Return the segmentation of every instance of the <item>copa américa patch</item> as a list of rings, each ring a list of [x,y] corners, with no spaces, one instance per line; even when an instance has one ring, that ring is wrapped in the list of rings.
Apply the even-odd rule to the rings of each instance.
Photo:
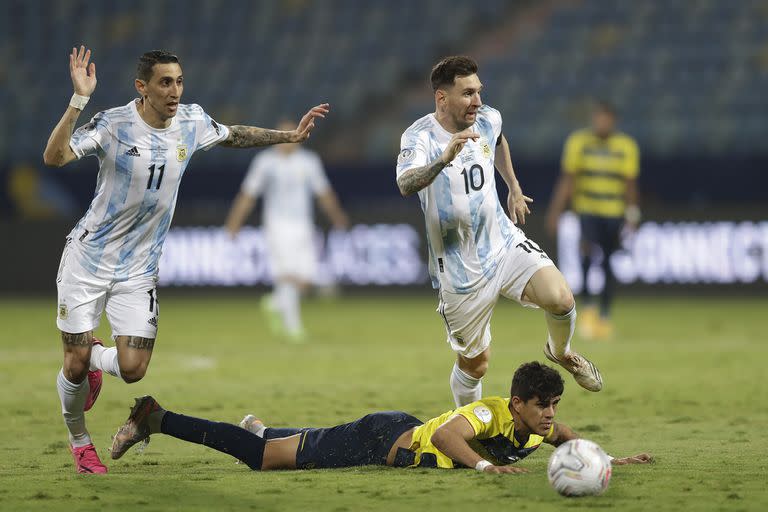
[[[408,148],[401,150],[398,156],[398,164],[404,164],[409,162],[415,159],[416,155],[415,150]]]
[[[482,406],[478,406],[473,409],[473,412],[477,418],[481,420],[482,422],[487,424],[491,422],[493,415],[489,408]]]

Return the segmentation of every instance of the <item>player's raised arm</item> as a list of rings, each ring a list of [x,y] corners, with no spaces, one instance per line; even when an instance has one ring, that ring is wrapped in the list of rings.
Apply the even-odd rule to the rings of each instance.
[[[469,139],[476,140],[481,136],[470,129],[466,129],[453,135],[442,155],[434,161],[424,166],[408,169],[398,176],[397,183],[400,191],[403,196],[408,196],[421,190],[430,185],[441,171],[453,161]]]
[[[523,473],[528,471],[524,468],[511,466],[495,466],[475,452],[468,443],[476,434],[470,422],[463,416],[458,414],[439,427],[431,437],[432,444],[445,455],[451,459],[471,468],[490,473]]]
[[[229,136],[219,144],[226,147],[245,148],[273,145],[283,143],[299,143],[308,139],[315,125],[315,118],[324,118],[329,111],[329,104],[325,103],[311,108],[301,119],[296,129],[288,131],[275,130],[249,126],[237,125],[229,126]]]
[[[495,161],[495,165],[508,187],[509,193],[507,203],[511,220],[515,223],[525,224],[525,216],[531,213],[527,204],[533,202],[532,198],[523,195],[522,191],[513,169],[508,142],[502,133],[500,144],[496,145]]]
[[[90,49],[86,50],[83,45],[79,49],[73,48],[69,58],[70,73],[74,89],[74,93],[64,114],[51,133],[46,146],[43,157],[46,165],[60,167],[77,159],[69,144],[77,119],[94,91],[97,84],[95,63],[90,62],[91,53]]]

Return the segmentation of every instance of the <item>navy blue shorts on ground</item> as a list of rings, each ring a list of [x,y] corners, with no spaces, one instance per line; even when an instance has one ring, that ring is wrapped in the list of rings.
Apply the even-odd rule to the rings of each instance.
[[[264,437],[271,438],[278,437],[278,433],[300,433],[299,447],[297,451],[296,462],[297,469],[336,468],[370,465],[385,465],[388,453],[393,445],[402,434],[412,428],[424,424],[420,420],[406,413],[398,411],[386,411],[369,414],[353,422],[327,428],[283,429],[267,429]]]

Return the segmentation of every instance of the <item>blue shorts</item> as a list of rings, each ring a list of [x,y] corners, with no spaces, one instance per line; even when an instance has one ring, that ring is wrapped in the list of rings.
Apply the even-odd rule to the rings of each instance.
[[[355,421],[329,428],[308,428],[299,430],[301,436],[296,456],[296,469],[337,468],[370,465],[385,465],[389,451],[401,435],[412,428],[424,424],[420,420],[406,413],[398,411],[385,411],[367,415]]]
[[[617,250],[620,244],[620,235],[624,222],[624,218],[618,218],[602,217],[584,214],[580,215],[581,235],[582,240],[599,246],[608,257]]]

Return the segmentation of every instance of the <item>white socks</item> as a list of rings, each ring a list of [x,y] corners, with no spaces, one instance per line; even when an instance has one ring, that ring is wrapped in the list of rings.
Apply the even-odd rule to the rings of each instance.
[[[450,387],[453,394],[454,400],[457,408],[481,399],[482,397],[482,384],[481,379],[475,378],[469,375],[459,368],[458,363],[454,363],[450,378]]]
[[[90,365],[90,371],[100,370],[116,377],[121,378],[119,365],[117,347],[111,347],[108,348],[97,344],[93,344],[91,352]]]
[[[554,315],[545,311],[545,316],[548,329],[548,344],[554,356],[559,359],[566,353],[570,351],[570,342],[574,333],[577,315],[575,306],[567,313],[563,315]]]
[[[84,406],[89,392],[89,387],[88,378],[84,379],[81,383],[75,384],[67,380],[63,373],[63,369],[58,373],[57,380],[57,388],[62,406],[62,414],[66,425],[69,431],[69,438],[70,444],[74,447],[80,447],[88,445],[92,442],[88,432],[85,426]]]
[[[291,333],[297,333],[303,331],[300,315],[300,292],[298,286],[292,283],[284,282],[278,282],[275,287],[274,294],[274,303],[277,309],[281,314],[286,330]]]

